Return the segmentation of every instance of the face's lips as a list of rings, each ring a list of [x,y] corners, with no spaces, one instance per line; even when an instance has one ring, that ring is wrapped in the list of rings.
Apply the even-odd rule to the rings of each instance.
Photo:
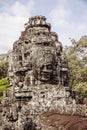
[[[40,75],[41,76],[40,79],[43,80],[47,81],[50,80],[50,73],[48,72],[44,73],[43,71]]]

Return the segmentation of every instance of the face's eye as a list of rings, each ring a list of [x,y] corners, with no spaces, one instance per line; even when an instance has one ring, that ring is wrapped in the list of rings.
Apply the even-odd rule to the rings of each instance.
[[[47,69],[49,70],[52,69],[52,65],[47,65]]]
[[[40,68],[40,70],[52,70],[53,68],[51,64],[46,64],[48,65],[42,65]]]
[[[40,68],[41,70],[44,69],[44,65],[43,64]]]

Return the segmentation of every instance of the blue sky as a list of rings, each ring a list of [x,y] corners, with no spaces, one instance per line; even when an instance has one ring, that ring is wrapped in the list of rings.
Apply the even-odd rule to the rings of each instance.
[[[69,38],[73,38],[77,40],[82,36],[87,35],[87,0],[0,0],[0,53],[2,53],[7,52],[7,51],[12,49],[13,43],[19,38],[21,31],[25,30],[24,29],[24,25],[28,20],[29,17],[37,15],[43,15],[47,18],[47,22],[51,23],[52,27],[51,31],[57,32],[58,33],[59,41],[61,41],[63,45],[70,45],[71,43],[69,39]]]

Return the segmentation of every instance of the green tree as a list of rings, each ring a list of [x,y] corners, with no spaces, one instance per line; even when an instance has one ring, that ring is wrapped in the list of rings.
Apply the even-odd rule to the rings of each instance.
[[[68,61],[70,73],[70,80],[69,84],[72,89],[73,90],[78,92],[81,99],[84,99],[82,98],[87,97],[87,36],[84,36],[78,41],[73,40],[75,39],[71,39],[72,45],[68,47],[67,46],[65,50],[68,58]]]
[[[3,95],[3,91],[7,90],[10,86],[9,82],[8,82],[7,78],[3,78],[1,79],[0,80],[0,99],[2,99]]]
[[[3,78],[5,78],[7,76],[8,68],[8,61],[1,61],[0,64],[0,79]]]
[[[10,87],[10,86],[8,81],[6,77],[7,77],[8,69],[8,61],[1,61],[0,64],[0,99],[2,99],[3,95],[3,91],[8,90],[6,89]]]

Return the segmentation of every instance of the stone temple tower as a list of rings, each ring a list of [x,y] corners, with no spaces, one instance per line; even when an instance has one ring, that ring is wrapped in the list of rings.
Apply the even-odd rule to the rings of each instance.
[[[35,123],[38,116],[47,111],[58,110],[61,114],[61,112],[66,104],[67,104],[66,100],[70,95],[68,87],[68,65],[67,58],[63,54],[62,49],[62,45],[58,38],[57,34],[55,32],[51,32],[51,26],[50,24],[46,22],[46,18],[43,16],[30,17],[28,23],[25,24],[25,29],[21,34],[21,35],[18,40],[19,41],[14,42],[13,47],[13,48],[9,61],[9,81],[12,87],[4,94],[3,105],[4,106],[2,119],[3,117],[3,124],[2,129],[5,130],[13,130],[11,129],[18,130],[32,130],[36,129],[39,130],[39,128],[35,127]]]

